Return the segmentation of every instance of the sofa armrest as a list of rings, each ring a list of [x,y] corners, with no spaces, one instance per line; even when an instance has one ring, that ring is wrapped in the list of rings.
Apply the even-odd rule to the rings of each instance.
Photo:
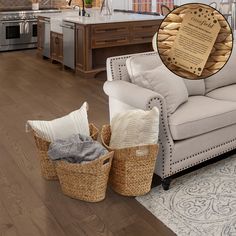
[[[145,110],[150,109],[149,104],[152,98],[159,97],[164,101],[164,98],[159,94],[155,92],[145,88],[140,87],[136,85],[125,81],[118,80],[116,81],[109,81],[105,82],[103,89],[108,96],[116,99],[131,106],[136,107],[136,108]]]
[[[163,96],[151,90],[137,86],[137,85],[125,81],[117,80],[115,81],[106,81],[104,85],[104,90],[106,94],[110,97],[118,100],[122,102],[138,109],[147,110],[151,110],[155,105],[159,109],[160,113],[160,120],[159,141],[160,147],[159,151],[157,164],[155,169],[155,173],[159,175],[161,178],[165,178],[171,172],[170,162],[174,145],[174,143],[169,127],[168,121],[168,117],[165,100]]]

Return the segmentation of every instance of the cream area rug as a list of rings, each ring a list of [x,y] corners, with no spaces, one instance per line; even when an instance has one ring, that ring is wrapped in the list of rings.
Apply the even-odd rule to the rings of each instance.
[[[139,202],[176,234],[179,236],[236,236],[236,155],[233,156],[209,166],[203,168],[199,170],[178,178],[172,181],[170,190],[164,191],[161,186],[152,189],[150,193],[144,196],[136,198]]]

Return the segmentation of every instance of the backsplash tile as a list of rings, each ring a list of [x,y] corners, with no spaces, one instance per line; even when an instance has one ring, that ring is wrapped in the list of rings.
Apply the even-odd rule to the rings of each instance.
[[[3,9],[19,9],[30,8],[31,6],[31,1],[29,0],[0,0],[0,10]],[[61,7],[66,6],[66,0],[41,0],[40,3],[40,7]],[[72,3],[73,5],[77,4],[81,5],[81,0],[73,0]],[[100,6],[100,1],[102,0],[94,0],[94,6]]]
[[[0,0],[0,9],[13,8],[27,8],[31,7],[31,1],[29,0]],[[53,6],[51,4],[52,0],[42,0],[40,3],[41,6],[49,7]]]

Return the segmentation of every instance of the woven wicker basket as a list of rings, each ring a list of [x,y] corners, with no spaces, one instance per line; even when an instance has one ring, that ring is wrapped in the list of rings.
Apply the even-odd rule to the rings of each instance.
[[[155,166],[158,150],[158,144],[148,145],[139,146],[128,148],[118,149],[114,150],[114,156],[110,176],[110,183],[113,190],[122,195],[127,196],[136,196],[143,195],[149,192],[151,188],[151,184]],[[103,125],[101,133],[101,139],[103,144],[108,150],[113,151],[109,146],[110,141],[111,133],[110,125]]]
[[[34,132],[34,137],[36,145],[39,155],[41,170],[42,175],[45,179],[50,180],[57,180],[58,178],[55,165],[55,164],[56,163],[49,159],[48,155],[48,151],[50,143],[50,142],[47,141],[42,139]],[[95,140],[97,140],[99,131],[93,123],[89,124],[90,134],[91,137]]]
[[[88,163],[83,164],[79,164],[69,163],[65,161],[58,161],[56,165],[57,172],[62,190],[64,194],[72,198],[73,198],[89,202],[97,202],[102,201],[105,197],[109,175],[110,170],[114,152],[109,152],[108,154],[103,156],[96,160]]]

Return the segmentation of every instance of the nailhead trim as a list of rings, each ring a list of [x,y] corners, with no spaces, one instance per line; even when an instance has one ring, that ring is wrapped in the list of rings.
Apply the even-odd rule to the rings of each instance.
[[[236,145],[232,147],[227,149],[227,150],[222,151],[210,156],[210,157],[203,159],[200,161],[198,161],[187,166],[179,169],[175,171],[168,175],[165,175],[164,178],[169,177],[177,173],[192,167],[196,165],[204,162],[213,158],[221,155],[230,151],[234,150],[236,147]],[[188,157],[174,163],[172,163],[172,165],[176,164],[191,158],[194,157],[195,157],[201,154],[215,149],[223,146],[234,142],[235,140],[236,142],[236,138],[222,144],[212,147],[208,149],[192,155]]]
[[[127,56],[114,57],[110,59],[110,66],[111,70],[112,80],[115,80],[114,67],[114,62],[118,60],[125,60],[125,61],[123,61],[119,64],[118,65],[119,75],[119,79],[122,80],[122,72],[121,67],[125,67],[125,69],[127,72],[126,65],[126,60],[129,58],[133,56],[134,55],[125,55]],[[141,55],[149,55],[158,54],[155,52],[149,52],[145,53],[141,53]]]
[[[220,147],[224,146],[233,142],[236,141],[236,138],[218,145],[212,147],[194,154],[183,159],[179,161],[173,162],[172,158],[173,156],[173,150],[171,144],[170,146],[170,141],[167,131],[165,123],[163,116],[163,103],[161,99],[157,97],[151,98],[148,104],[148,108],[151,110],[153,106],[152,103],[153,102],[157,101],[159,102],[161,111],[160,112],[160,121],[163,127],[164,133],[169,147],[170,153],[170,174],[165,174],[164,171],[164,159],[165,155],[163,143],[160,141],[159,143],[162,149],[162,172],[163,178],[166,178],[171,176],[177,173],[192,167],[196,165],[211,159],[215,157],[235,149],[236,147],[236,146],[228,149],[226,150],[213,155],[200,161],[198,161],[187,166],[179,169],[175,171],[172,171],[172,166],[181,162],[198,156],[201,154],[206,153]],[[168,114],[167,119],[169,116]]]
[[[224,143],[220,144],[216,146],[214,146],[205,150],[199,152],[191,155],[192,156],[189,156],[179,161],[177,161],[170,164],[173,165],[174,165],[179,163],[183,161],[197,156],[204,153],[215,149],[231,143],[235,141],[236,141],[236,137],[235,139],[233,139]]]
[[[170,144],[170,140],[168,135],[167,130],[164,119],[163,114],[163,102],[160,98],[156,97],[153,98],[149,100],[148,105],[149,110],[151,110],[153,106],[153,104],[151,103],[158,101],[158,102],[160,105],[160,110],[161,108],[160,115],[160,122],[163,127],[163,130],[169,147],[170,153],[170,163],[172,160],[172,152],[173,150],[171,145]],[[165,171],[164,161],[165,157],[165,152],[163,143],[160,141],[159,143],[162,149],[162,173],[163,177],[165,175],[164,171]],[[172,168],[170,165],[170,172],[172,172]]]

